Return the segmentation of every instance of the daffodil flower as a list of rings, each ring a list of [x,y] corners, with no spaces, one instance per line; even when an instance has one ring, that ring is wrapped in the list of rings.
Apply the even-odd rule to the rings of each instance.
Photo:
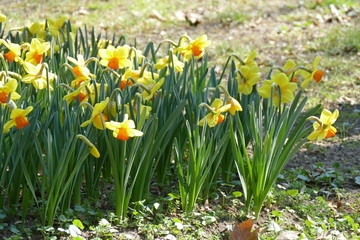
[[[51,19],[51,18],[47,20],[49,29],[49,33],[50,32],[52,36],[57,37],[59,34],[60,30],[64,25],[65,21],[69,19],[65,16],[63,16],[57,19]]]
[[[95,104],[90,119],[86,121],[79,126],[84,127],[85,127],[89,124],[92,123],[94,127],[98,128],[96,129],[104,130],[103,122],[107,122],[108,120],[108,118],[103,112],[109,101],[109,97],[108,96],[105,100],[99,103]]]
[[[26,116],[28,114],[34,109],[32,108],[34,107],[30,106],[29,107],[24,110],[25,109],[16,109],[12,110],[10,115],[10,119],[4,126],[4,133],[5,133],[9,132],[12,127],[15,126],[16,126],[17,129],[20,129],[28,125],[29,124],[28,119]]]
[[[209,127],[213,127],[222,122],[225,118],[226,117],[222,114],[221,113],[228,111],[232,106],[231,104],[227,104],[223,106],[223,102],[221,99],[217,98],[216,98],[209,108],[207,107],[211,112],[204,117],[204,118],[200,120],[198,124],[199,126],[203,126],[205,122],[206,120],[206,122]],[[199,106],[206,106],[208,105],[202,104]]]
[[[78,133],[77,138],[78,138],[84,141],[89,147],[89,153],[96,158],[99,158],[100,156],[100,154],[98,150],[94,144],[90,142],[90,140],[83,135],[79,134]]]
[[[26,56],[25,61],[33,64],[34,65],[40,64],[43,60],[43,54],[45,54],[50,48],[50,43],[48,42],[41,43],[39,39],[35,38],[33,38],[30,45],[30,49],[29,52],[26,53]]]
[[[80,85],[80,87],[68,94],[63,97],[64,100],[66,100],[68,105],[72,102],[72,101],[77,100],[81,103],[83,102],[87,102],[88,100],[88,93],[86,88],[87,86],[90,90],[89,81],[87,81]]]
[[[237,111],[241,111],[243,110],[240,104],[236,99],[232,97],[228,97],[226,103],[226,105],[230,104],[230,107],[228,111],[229,111],[231,115],[235,115],[236,110]]]
[[[28,28],[31,33],[31,34],[36,35],[37,38],[40,39],[44,39],[46,35],[45,24],[45,22],[40,22],[42,23],[36,22],[35,22],[31,24]]]
[[[141,96],[144,101],[149,100],[150,100],[156,95],[156,91],[160,89],[163,84],[165,79],[163,78],[156,82],[155,80],[151,79],[147,80],[145,85],[148,89],[144,91],[143,92]]]
[[[75,59],[71,57],[67,57],[68,61],[69,61],[76,65],[76,67],[74,67],[71,69],[76,77],[84,77],[86,78],[95,77],[95,75],[90,73],[90,71],[86,66],[88,62],[83,60],[85,59],[83,57],[81,54],[77,54],[77,59]]]
[[[201,58],[204,54],[206,46],[207,48],[211,43],[211,41],[207,40],[207,35],[202,35],[196,39],[191,41],[187,44],[181,44],[180,47],[176,48],[175,51],[181,53],[186,61],[189,61],[193,55],[194,56],[196,60],[197,59]]]
[[[155,66],[155,69],[162,69],[168,66],[172,66],[172,61],[169,60],[172,60],[168,57],[170,56],[167,56],[163,58],[158,60]],[[172,58],[174,65],[174,70],[177,72],[181,72],[183,71],[184,63],[177,59],[176,55],[172,54]]]
[[[21,65],[23,61],[20,56],[21,54],[21,47],[19,44],[11,43],[10,40],[4,40],[0,39],[0,43],[2,43],[9,51],[3,55],[5,59],[9,62],[14,62],[12,61],[19,62]]]
[[[154,73],[151,72],[144,69],[145,70],[133,70],[132,67],[129,67],[122,76],[120,82],[120,88],[121,90],[125,89],[126,85],[130,86],[134,84],[133,82],[129,80],[130,78],[137,83],[143,84],[146,85],[147,80],[152,80],[158,78],[158,74]]]
[[[130,47],[126,45],[124,46],[120,46],[116,48],[114,46],[110,45],[105,49],[99,49],[99,55],[102,59],[100,60],[100,64],[115,70],[120,69],[131,66],[132,65],[132,61],[128,59],[129,55]]]
[[[32,83],[35,88],[40,90],[49,87],[52,92],[53,88],[52,84],[55,77],[56,76],[52,73],[48,72],[48,75],[44,69],[46,65],[40,65],[40,64],[35,66],[32,64],[28,62],[24,62],[24,66],[23,64],[25,70],[28,74],[24,76],[21,80],[22,82],[27,83]],[[47,74],[49,78],[49,80],[50,86],[47,85]]]
[[[320,70],[317,70],[317,66],[318,66],[320,60],[320,56],[316,56],[315,58],[312,66],[305,66],[311,70],[309,71],[303,70],[299,70],[299,72],[302,76],[304,79],[304,80],[301,85],[302,88],[305,88],[313,78],[316,82],[320,82],[324,74],[324,71]]]
[[[9,95],[11,96],[10,99],[11,100],[17,100],[21,97],[16,91],[18,84],[17,80],[12,78],[11,78],[5,83],[2,81],[0,81],[0,103],[5,104],[7,103]]]
[[[320,119],[314,116],[308,118],[308,120],[312,120],[316,121],[313,124],[314,131],[308,136],[308,140],[316,140],[314,139],[321,140],[327,138],[333,137],[336,133],[337,132],[336,128],[332,126],[336,121],[339,115],[339,111],[336,109],[332,114],[329,110],[325,109],[324,109],[321,114]]]
[[[238,83],[238,92],[240,92],[246,95],[252,94],[253,86],[259,81],[260,77],[259,69],[257,65],[252,64],[251,66],[244,65],[239,67],[237,74],[236,78]]]
[[[5,15],[0,12],[0,23],[5,22],[7,19],[6,15]]]
[[[265,98],[270,98],[271,94],[273,88],[273,102],[274,106],[279,106],[281,102],[282,103],[287,103],[291,102],[294,98],[294,94],[293,93],[297,88],[297,87],[296,83],[290,82],[288,76],[284,73],[276,73],[271,76],[271,80],[265,80],[263,84],[258,90],[259,95]],[[279,93],[280,90],[280,95]]]
[[[107,122],[105,124],[106,128],[113,131],[113,136],[118,139],[121,140],[125,141],[129,139],[131,137],[138,137],[143,135],[143,132],[139,131],[140,130],[135,129],[135,124],[133,120],[128,120],[128,116],[129,115],[125,114],[123,122],[117,122],[113,121]]]

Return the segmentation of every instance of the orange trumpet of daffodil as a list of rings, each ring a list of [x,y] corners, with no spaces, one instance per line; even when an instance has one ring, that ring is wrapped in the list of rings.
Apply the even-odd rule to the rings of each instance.
[[[333,137],[336,133],[337,132],[336,128],[332,126],[335,122],[337,119],[339,115],[339,111],[336,109],[332,114],[329,110],[325,109],[324,109],[321,114],[320,119],[314,116],[308,118],[308,120],[312,120],[316,121],[313,124],[314,131],[308,136],[308,140],[316,140],[314,139],[321,140],[327,138]]]
[[[129,115],[125,114],[123,122],[117,122],[113,121],[107,122],[105,124],[106,128],[113,131],[113,136],[118,139],[121,140],[125,141],[129,139],[131,137],[138,137],[143,135],[143,132],[139,131],[140,130],[135,129],[135,124],[133,120],[128,120],[128,116]]]
[[[12,127],[15,126],[16,126],[17,129],[20,129],[28,125],[29,124],[28,119],[26,116],[28,114],[34,109],[32,108],[34,107],[30,106],[29,107],[24,110],[24,109],[13,109],[10,115],[10,119],[4,126],[4,133],[5,133],[9,132]]]

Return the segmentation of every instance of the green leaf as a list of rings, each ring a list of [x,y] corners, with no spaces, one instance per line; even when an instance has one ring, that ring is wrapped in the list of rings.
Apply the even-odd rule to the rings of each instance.
[[[294,197],[298,195],[299,191],[297,190],[288,190],[286,193],[291,196]]]
[[[79,219],[76,219],[71,223],[82,230],[84,229],[84,227],[82,223]]]
[[[236,192],[232,192],[232,195],[235,197],[241,197],[242,195],[242,193],[238,191],[234,191]]]

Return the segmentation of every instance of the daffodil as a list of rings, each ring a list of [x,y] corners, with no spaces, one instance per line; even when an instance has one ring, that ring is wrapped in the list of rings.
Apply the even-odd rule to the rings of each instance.
[[[21,80],[22,82],[27,83],[32,83],[35,88],[40,90],[49,87],[52,92],[53,88],[52,84],[55,77],[56,76],[52,73],[48,72],[44,69],[46,68],[44,64],[40,64],[35,66],[32,64],[28,62],[24,62],[23,66],[25,70],[28,74],[24,76]],[[48,86],[47,76],[49,80],[50,85]]]
[[[222,122],[225,118],[226,117],[222,114],[220,114],[227,111],[233,106],[230,104],[223,105],[223,101],[220,99],[218,98],[217,97],[211,105],[209,109],[211,112],[204,117],[204,118],[200,120],[198,124],[199,126],[203,126],[205,122],[206,120],[206,122],[209,127],[213,127]],[[203,106],[208,106],[206,105],[200,105]]]
[[[113,131],[113,136],[118,139],[121,140],[125,141],[129,139],[131,137],[138,137],[143,135],[143,132],[139,131],[140,130],[135,129],[135,124],[133,120],[128,120],[128,116],[129,115],[125,114],[123,122],[117,122],[113,121],[107,122],[105,124],[106,128]]]
[[[231,115],[235,115],[236,110],[237,111],[241,111],[243,110],[240,104],[236,99],[232,97],[228,97],[226,103],[226,105],[230,104],[230,107],[228,111],[229,111]]]
[[[299,70],[299,72],[302,76],[304,79],[301,85],[302,88],[305,88],[313,78],[316,82],[320,82],[324,74],[324,71],[320,70],[317,69],[320,59],[320,56],[316,56],[315,58],[312,66],[307,66],[305,67],[310,69],[309,71],[305,70]]]
[[[132,61],[128,59],[129,55],[130,47],[128,46],[120,46],[116,48],[114,46],[110,45],[105,49],[99,49],[99,55],[102,59],[100,60],[100,64],[115,70],[120,69],[131,66],[132,65]]]
[[[134,84],[133,83],[130,79],[131,79],[137,83],[146,84],[147,80],[152,80],[158,78],[158,74],[154,73],[151,72],[144,69],[145,70],[133,70],[132,67],[129,67],[122,76],[120,82],[120,89],[124,90],[123,89],[127,86],[126,85],[130,86]]]
[[[28,28],[31,34],[36,35],[37,38],[40,39],[44,39],[46,35],[45,22],[33,22]]]
[[[8,103],[7,102],[10,94],[10,100],[17,100],[21,97],[16,91],[18,84],[17,80],[15,79],[10,78],[5,84],[3,81],[0,81],[0,103],[4,104]]]
[[[238,92],[240,92],[246,95],[247,95],[251,94],[254,85],[259,81],[260,77],[259,69],[257,65],[251,64],[250,66],[244,65],[239,67],[237,74],[236,78],[238,83]]]
[[[41,42],[39,39],[35,38],[33,38],[30,45],[30,49],[29,52],[26,53],[26,57],[25,61],[33,64],[34,65],[40,64],[43,60],[43,56],[50,48],[50,43],[48,42],[41,43]]]
[[[296,67],[296,63],[293,60],[289,59],[288,59],[283,67],[283,70],[284,68],[286,74],[290,79],[291,82],[297,82],[297,77],[294,75],[299,71],[295,71],[295,74],[294,71]]]
[[[103,112],[105,108],[108,104],[109,100],[109,98],[106,98],[105,100],[99,103],[95,104],[95,107],[94,105],[93,110],[90,119],[86,121],[79,126],[84,127],[85,127],[89,124],[92,123],[94,127],[95,127],[101,130],[104,130],[103,123],[108,121],[108,118]]]
[[[308,140],[316,140],[314,139],[321,140],[327,138],[333,137],[336,133],[337,132],[336,128],[332,126],[335,122],[337,119],[339,115],[339,111],[336,109],[332,114],[329,110],[325,109],[324,109],[321,114],[320,119],[314,116],[308,118],[308,120],[316,120],[313,124],[314,131],[308,136]]]
[[[24,110],[25,109],[16,109],[12,110],[10,115],[10,119],[4,126],[4,133],[5,133],[9,132],[12,127],[15,126],[16,126],[17,129],[20,129],[28,125],[29,124],[28,119],[26,115],[30,113],[33,109],[32,105],[31,107],[30,105],[29,107]]]
[[[158,60],[155,66],[155,69],[162,69],[168,66],[172,66],[172,62],[170,60],[169,56],[167,56],[163,58]],[[174,64],[174,70],[177,72],[181,72],[183,71],[184,63],[177,59],[176,55],[172,54],[172,60]]]
[[[141,63],[144,58],[145,60],[145,56],[143,55],[141,50],[136,50],[138,49],[131,48],[130,53],[130,59],[133,60],[134,60],[135,56],[138,63]],[[125,46],[127,46],[126,44]]]
[[[143,100],[146,101],[146,100],[150,100],[156,95],[156,91],[160,89],[163,84],[165,79],[163,78],[157,82],[154,80],[150,79],[146,81],[146,84],[145,84],[148,89],[148,90],[143,91],[142,95],[141,95]]]
[[[0,23],[5,22],[7,19],[6,15],[5,15],[0,12]]]
[[[90,140],[83,135],[82,134],[78,134],[77,137],[78,138],[84,141],[89,147],[89,153],[96,158],[99,158],[100,156],[100,154],[98,150],[94,144],[90,142]]]
[[[19,44],[11,43],[10,40],[4,40],[0,39],[0,43],[2,43],[8,50],[8,52],[3,55],[5,59],[9,62],[14,62],[12,61],[19,62],[21,65],[23,60],[20,58],[21,53],[21,47]]]
[[[87,81],[80,85],[80,87],[68,94],[63,97],[64,100],[66,100],[68,105],[72,102],[72,101],[77,100],[81,103],[83,102],[87,102],[88,100],[88,93],[86,88],[87,86],[90,90],[89,81]]]
[[[52,18],[47,19],[49,32],[50,32],[52,36],[57,37],[59,33],[61,28],[63,27],[66,20],[68,20],[69,19],[65,16],[63,16],[57,19],[50,19]]]
[[[271,76],[271,80],[265,80],[263,84],[258,90],[259,95],[265,98],[269,98],[271,96],[271,92],[273,92],[273,102],[274,106],[279,106],[281,102],[282,103],[287,103],[291,102],[294,98],[294,94],[293,93],[297,88],[297,87],[296,83],[290,82],[288,76],[284,73],[276,73]]]
[[[69,61],[76,65],[76,66],[71,69],[75,76],[78,77],[83,77],[87,78],[94,77],[96,76],[90,72],[86,65],[87,65],[87,60],[86,62],[81,54],[77,54],[77,59],[71,57],[67,57],[68,61]]]
[[[207,48],[211,43],[211,41],[207,40],[207,35],[202,35],[196,39],[191,41],[187,44],[183,44],[179,47],[174,51],[181,53],[186,61],[189,61],[193,55],[194,56],[196,60],[197,59],[201,58],[204,54],[206,46]]]

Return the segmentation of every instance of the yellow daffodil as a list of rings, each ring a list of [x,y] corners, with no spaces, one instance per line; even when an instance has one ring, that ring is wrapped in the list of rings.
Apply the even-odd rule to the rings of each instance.
[[[150,79],[146,81],[146,84],[145,84],[148,89],[149,90],[143,91],[143,92],[141,96],[144,101],[153,99],[154,95],[158,94],[155,92],[160,89],[163,84],[165,79],[163,78],[157,82],[154,80]]]
[[[7,19],[6,15],[5,15],[0,12],[0,23],[3,22],[5,22]]]
[[[138,137],[143,135],[143,132],[139,131],[140,130],[135,129],[135,124],[133,120],[128,120],[128,116],[129,115],[125,114],[123,122],[117,122],[113,121],[107,122],[105,124],[106,128],[113,131],[113,136],[118,139],[121,140],[125,141],[129,139],[131,137]]]
[[[297,82],[297,77],[295,76],[298,71],[297,70],[294,74],[295,67],[296,69],[296,64],[293,60],[289,59],[288,59],[283,67],[283,68],[285,71],[286,74],[290,79],[291,77],[290,81],[293,82]]]
[[[69,61],[76,65],[76,66],[71,69],[75,76],[78,77],[84,77],[86,78],[95,77],[95,75],[91,74],[89,69],[86,66],[86,62],[81,54],[77,54],[77,59],[71,57],[67,57],[68,61]]]
[[[124,90],[123,89],[127,86],[126,85],[130,86],[134,84],[133,83],[130,79],[130,78],[137,83],[146,84],[147,80],[152,80],[158,78],[158,74],[145,70],[133,70],[132,67],[129,67],[122,76],[121,78],[120,85],[120,89]]]
[[[68,94],[63,97],[64,100],[66,100],[68,105],[73,101],[76,100],[80,102],[80,103],[89,101],[88,100],[88,93],[86,88],[87,86],[89,90],[91,88],[87,85],[89,85],[89,81],[87,81],[80,85],[80,87]]]
[[[308,140],[316,140],[314,139],[321,140],[327,138],[333,137],[336,133],[337,132],[336,128],[332,126],[335,122],[337,119],[339,115],[339,111],[336,109],[332,114],[329,110],[325,109],[324,109],[321,114],[320,119],[314,116],[308,118],[308,120],[316,120],[313,124],[314,131],[308,136]]]
[[[55,77],[55,75],[54,74],[49,72],[47,73],[45,69],[45,66],[40,64],[35,66],[32,64],[28,62],[24,62],[23,66],[25,70],[28,74],[24,76],[21,80],[22,82],[27,83],[32,83],[35,88],[40,90],[49,87],[52,92],[53,88],[52,84]],[[48,86],[47,77],[48,75],[49,79],[50,86]]]
[[[36,22],[33,23],[28,27],[31,34],[36,35],[37,38],[40,39],[44,39],[46,35],[45,24],[45,22],[40,22],[42,23]]]
[[[202,35],[196,39],[191,41],[187,44],[183,44],[174,51],[181,53],[186,61],[189,61],[193,55],[194,56],[196,60],[197,59],[201,58],[204,54],[206,46],[207,48],[211,43],[211,41],[207,40],[207,35]]]
[[[144,58],[145,60],[145,56],[143,55],[141,50],[139,50],[132,48],[130,51],[130,59],[133,60],[134,60],[135,56],[138,63],[141,63]],[[127,46],[129,45],[124,45]]]
[[[155,66],[155,69],[162,69],[168,66],[172,66],[172,62],[170,60],[169,56],[167,56],[163,58],[158,60]],[[177,55],[172,54],[172,58],[173,60],[174,66],[173,66],[175,71],[177,72],[181,72],[183,71],[184,63],[178,60],[179,59],[175,56]]]
[[[230,104],[230,107],[228,111],[229,111],[231,115],[235,115],[235,112],[238,111],[242,111],[242,108],[240,104],[235,98],[229,97],[228,98],[226,102],[226,105]]]
[[[252,66],[248,66],[246,65],[240,66],[239,72],[237,72],[237,76],[236,77],[238,84],[238,92],[240,92],[246,95],[247,95],[251,94],[254,85],[259,81],[260,77],[259,69],[257,65],[255,64],[250,65]]]
[[[34,109],[32,108],[34,107],[30,106],[24,110],[22,109],[16,109],[12,110],[10,115],[10,119],[4,126],[4,133],[5,133],[9,132],[12,127],[15,126],[16,126],[17,129],[20,129],[28,125],[29,124],[28,119],[26,116],[28,114]]]
[[[11,100],[17,100],[21,97],[16,91],[18,84],[17,80],[15,79],[10,78],[7,82],[7,83],[2,82],[4,81],[0,81],[0,103],[5,104],[7,103],[9,95],[11,95],[10,101]]]
[[[77,137],[78,138],[84,141],[89,147],[89,153],[96,158],[99,158],[100,157],[100,153],[99,152],[95,145],[87,138],[84,135],[78,134]]]
[[[48,42],[41,43],[39,39],[35,38],[33,38],[30,45],[30,49],[29,52],[26,53],[26,57],[25,61],[33,64],[34,65],[40,64],[43,60],[43,56],[50,48],[50,43]]]
[[[291,102],[294,98],[294,94],[293,93],[297,88],[297,87],[296,83],[290,82],[288,76],[284,73],[276,73],[271,76],[271,80],[265,80],[263,84],[258,90],[259,95],[265,98],[270,98],[271,94],[273,88],[273,102],[274,106],[279,106],[280,103],[287,103]],[[280,90],[280,94],[279,96],[279,92]]]
[[[198,124],[199,126],[203,126],[206,119],[206,122],[209,127],[213,127],[222,122],[225,118],[225,116],[220,113],[222,113],[228,111],[232,106],[231,104],[227,104],[223,106],[223,101],[220,99],[218,98],[217,97],[211,105],[209,110],[211,111],[210,113],[206,115],[203,119],[200,120]]]
[[[90,119],[86,121],[79,126],[84,127],[85,127],[89,124],[92,123],[94,127],[95,127],[101,130],[104,130],[103,123],[108,121],[108,118],[103,112],[105,108],[108,104],[109,100],[109,98],[106,98],[105,100],[99,103],[95,104]]]
[[[131,66],[132,65],[132,61],[128,59],[129,55],[130,47],[128,46],[120,46],[116,48],[113,46],[109,45],[106,49],[99,49],[99,55],[102,59],[100,60],[100,64],[115,70],[120,69]]]
[[[52,36],[57,37],[59,33],[61,28],[63,27],[66,20],[68,20],[69,19],[65,16],[63,16],[57,19],[51,19],[51,18],[47,20],[48,24],[49,32],[50,32]]]
[[[5,59],[9,62],[14,62],[12,61],[19,62],[21,65],[23,61],[20,56],[21,54],[21,47],[19,44],[11,43],[10,40],[4,40],[0,39],[0,43],[2,43],[8,50],[8,52],[3,55]]]
[[[299,72],[302,76],[304,79],[303,83],[301,85],[302,88],[305,88],[313,78],[316,82],[320,82],[324,74],[324,71],[318,70],[317,71],[317,67],[318,65],[320,60],[320,56],[316,56],[315,58],[312,66],[305,66],[311,70],[309,71],[303,70],[299,70]]]

